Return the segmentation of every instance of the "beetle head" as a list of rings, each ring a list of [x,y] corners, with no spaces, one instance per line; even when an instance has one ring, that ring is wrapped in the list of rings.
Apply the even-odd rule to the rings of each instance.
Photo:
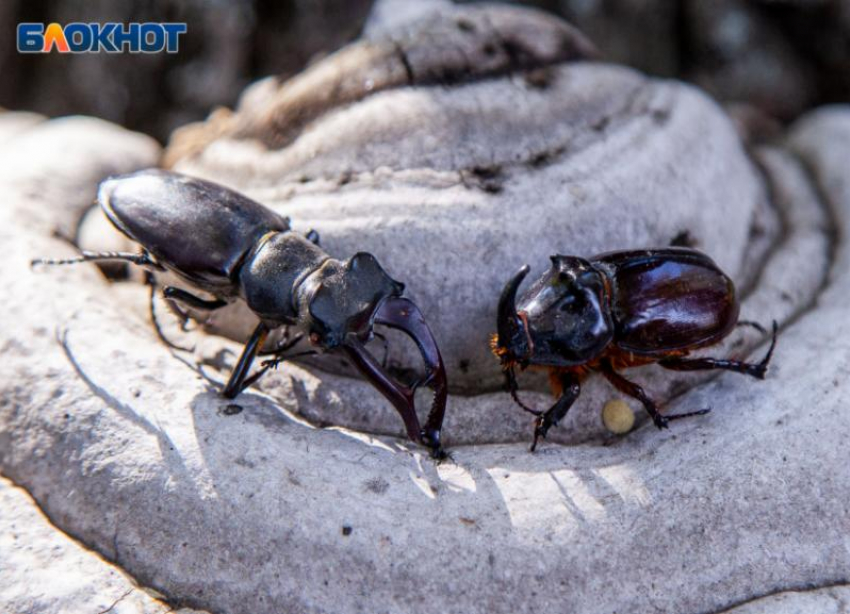
[[[371,338],[374,321],[379,305],[388,298],[402,296],[404,285],[392,279],[370,253],[358,253],[345,262],[329,258],[299,286],[298,293],[299,311],[302,327],[306,330],[313,345],[325,350],[332,350],[342,345],[351,334],[365,342]]]
[[[301,283],[298,290],[299,322],[313,345],[325,350],[343,350],[369,382],[395,406],[404,420],[409,437],[431,447],[434,454],[440,454],[440,430],[447,397],[447,386],[444,366],[435,340],[420,311],[411,300],[401,297],[405,285],[392,279],[371,254],[360,252],[347,261],[328,259]],[[417,385],[410,387],[396,381],[364,346],[372,337],[375,323],[399,330],[416,342],[426,366],[425,378],[418,383],[434,390],[434,401],[425,428],[421,427],[415,412],[414,399]]]
[[[529,271],[525,266],[506,284],[500,300],[498,312],[498,333],[493,345],[494,352],[506,367],[516,364],[524,368],[530,364],[553,366],[575,366],[587,362],[599,354],[613,339],[613,326],[610,315],[604,274],[584,259],[567,256],[552,256],[552,266],[548,272],[534,283],[518,302],[516,297],[520,284]]]

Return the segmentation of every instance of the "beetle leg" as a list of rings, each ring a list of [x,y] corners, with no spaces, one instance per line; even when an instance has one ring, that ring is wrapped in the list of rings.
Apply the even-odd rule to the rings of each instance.
[[[297,334],[274,351],[264,353],[259,351],[263,343],[260,343],[254,357],[261,355],[272,355],[275,357],[263,361],[259,370],[247,378],[241,383],[240,392],[248,388],[261,378],[269,369],[277,369],[280,364],[286,360],[302,356],[313,355],[317,352],[310,350],[287,356],[283,355],[299,343],[303,338],[303,334]],[[250,365],[250,361],[245,368],[246,374]],[[243,352],[240,364],[245,356]],[[236,369],[233,370],[235,375]]]
[[[263,373],[270,369],[277,369],[280,364],[286,361],[290,361],[296,358],[307,356],[312,356],[319,353],[315,351],[308,350],[306,351],[300,352],[286,356],[280,356],[262,361],[261,365]],[[250,379],[250,383],[246,383],[245,388],[256,381],[259,377],[252,376]]]
[[[182,289],[172,286],[168,286],[163,289],[163,295],[166,299],[171,300],[178,301],[193,308],[211,311],[228,305],[226,301],[218,299],[214,300],[206,300],[196,296]]]
[[[187,323],[190,318],[189,313],[180,308],[177,303],[179,302],[190,307],[203,310],[212,311],[228,304],[222,300],[204,300],[182,289],[171,286],[167,286],[163,290],[162,294],[170,311],[181,321],[181,329],[184,333],[188,331]]]
[[[315,354],[315,351],[307,351],[288,356],[281,356],[287,351],[297,344],[304,336],[300,334],[273,352],[274,358],[262,361],[260,369],[243,381],[242,390],[246,389],[252,385],[257,381],[270,369],[277,369],[280,363],[296,357]]]
[[[264,343],[269,332],[269,329],[263,322],[259,323],[246,345],[222,393],[225,398],[231,399],[235,397],[244,390],[247,386],[256,381],[259,377],[248,379],[246,384],[246,379],[252,363],[259,350]],[[260,373],[265,373],[262,369]]]
[[[656,403],[647,395],[641,386],[627,379],[615,371],[609,361],[605,360],[601,363],[602,373],[617,390],[640,401],[652,419],[656,427],[660,429],[669,428],[669,421],[708,413],[711,409],[702,409],[690,412],[668,416],[661,415],[658,410]]]
[[[194,349],[177,345],[169,339],[166,336],[160,325],[159,320],[155,308],[155,303],[157,284],[155,276],[149,272],[145,272],[145,282],[150,286],[149,301],[149,310],[152,324],[157,335],[162,342],[167,346],[176,350],[190,352]],[[181,316],[181,327],[185,327],[185,321]]]
[[[678,371],[686,371],[720,369],[728,370],[749,375],[758,379],[764,379],[770,361],[776,345],[778,326],[775,320],[773,323],[771,344],[766,354],[759,363],[748,363],[743,361],[711,358],[698,358],[690,359],[674,358],[661,360],[658,364],[667,369]]]
[[[180,319],[182,332],[188,332],[187,323],[190,318],[189,314],[178,306],[177,301],[194,308],[203,310],[212,311],[224,306],[228,303],[222,300],[216,300],[210,301],[202,299],[184,290],[172,286],[168,286],[164,288],[162,293],[170,310]]]
[[[532,408],[527,405],[519,398],[518,393],[519,387],[514,368],[511,366],[504,370],[505,378],[506,379],[505,388],[510,394],[515,403],[525,411],[536,416],[540,416],[544,413],[539,410]]]
[[[31,266],[46,265],[60,265],[73,264],[85,262],[110,261],[124,261],[141,266],[145,266],[160,270],[165,270],[162,266],[153,260],[148,252],[143,250],[141,253],[117,252],[99,252],[81,251],[79,256],[71,258],[57,259],[48,259],[40,258],[31,260]]]
[[[259,350],[256,356],[278,356],[284,349],[288,349],[291,347],[290,342],[290,331],[291,325],[282,325],[283,331],[276,347],[268,350],[264,349]],[[302,334],[297,335],[299,341],[303,338]]]
[[[188,332],[189,330],[188,323],[190,319],[190,314],[178,305],[176,301],[166,299],[163,297],[168,310],[180,321],[180,327],[182,332]]]
[[[603,374],[614,387],[623,393],[637,399],[641,402],[652,419],[658,429],[668,428],[668,419],[660,414],[655,403],[645,392],[642,387],[628,380],[614,370],[612,366],[606,360],[601,363]]]
[[[263,365],[261,369],[260,369],[244,380],[242,387],[243,390],[248,388],[261,378],[271,367],[267,365]]]
[[[265,370],[271,368],[276,370],[280,363],[286,360],[297,356],[310,355],[315,354],[312,350],[285,357],[285,354],[299,343],[303,339],[304,335],[300,333],[288,339],[284,343],[271,352],[258,352],[258,355],[272,355],[273,358],[265,360],[261,363]]]
[[[581,390],[579,377],[573,373],[568,373],[560,376],[562,387],[562,393],[553,406],[537,418],[535,422],[534,436],[530,451],[534,452],[539,438],[545,438],[550,428],[557,425],[564,417],[570,408],[580,395]]]
[[[759,323],[754,321],[744,320],[739,320],[735,326],[738,327],[750,327],[755,329],[762,334],[767,335],[767,331],[764,326]]]

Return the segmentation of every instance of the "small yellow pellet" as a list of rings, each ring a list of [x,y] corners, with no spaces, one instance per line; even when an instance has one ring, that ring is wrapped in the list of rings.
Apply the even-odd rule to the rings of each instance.
[[[602,410],[602,420],[604,425],[611,433],[620,435],[627,433],[633,428],[635,421],[635,417],[634,413],[627,403],[620,399],[613,399],[606,402]]]

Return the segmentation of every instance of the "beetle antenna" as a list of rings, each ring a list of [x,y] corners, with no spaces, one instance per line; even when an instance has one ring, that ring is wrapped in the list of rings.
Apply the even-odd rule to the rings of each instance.
[[[141,266],[149,266],[162,270],[161,266],[153,260],[147,252],[136,253],[122,252],[101,252],[81,251],[80,255],[72,258],[54,259],[39,258],[31,260],[31,267],[46,265],[62,265],[101,261],[123,261],[132,263]]]

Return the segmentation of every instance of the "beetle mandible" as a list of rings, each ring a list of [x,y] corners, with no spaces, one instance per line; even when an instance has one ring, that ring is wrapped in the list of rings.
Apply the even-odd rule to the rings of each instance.
[[[403,295],[404,285],[392,279],[370,253],[360,252],[344,262],[332,258],[319,247],[317,233],[299,234],[291,230],[288,219],[238,193],[214,183],[158,169],[151,169],[105,179],[98,191],[98,203],[115,227],[141,246],[141,253],[83,252],[79,257],[59,260],[35,259],[32,264],[66,264],[90,261],[126,261],[153,271],[171,271],[189,286],[212,296],[211,300],[172,285],[163,289],[164,298],[197,309],[213,311],[235,300],[243,300],[260,320],[248,341],[221,394],[232,399],[284,358],[268,361],[250,377],[251,365],[272,329],[290,325],[307,337],[317,351],[342,351],[374,387],[389,400],[402,417],[409,438],[430,448],[433,456],[443,457],[440,438],[447,396],[447,382],[443,362],[436,342],[419,308]],[[427,368],[424,379],[409,387],[394,379],[366,348],[376,323],[402,331],[415,342]],[[413,401],[417,387],[424,385],[434,390],[434,400],[424,428],[420,424]]]
[[[687,358],[690,351],[719,343],[737,324],[747,324],[767,333],[759,324],[738,321],[739,305],[733,283],[706,254],[685,247],[603,253],[590,259],[560,255],[551,256],[552,267],[517,301],[517,291],[530,269],[526,264],[505,285],[498,307],[497,331],[491,347],[501,362],[506,378],[507,388],[516,403],[536,416],[532,450],[563,417],[579,396],[584,375],[599,370],[616,389],[640,401],[658,428],[668,428],[668,421],[709,412],[708,408],[670,416],[660,415],[656,404],[640,386],[620,375],[619,369],[653,363],[675,371],[725,369],[763,379],[776,344],[777,325],[774,320],[771,344],[764,358],[757,363],[705,357]],[[527,407],[519,398],[515,367],[523,370],[532,365],[548,369],[556,402],[546,412]]]

